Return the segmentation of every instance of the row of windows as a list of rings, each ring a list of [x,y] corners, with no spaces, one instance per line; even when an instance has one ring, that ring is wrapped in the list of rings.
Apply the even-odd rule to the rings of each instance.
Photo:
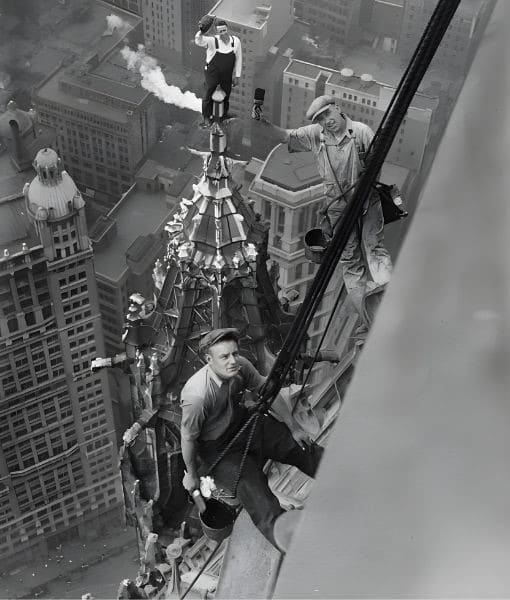
[[[65,324],[68,325],[72,325],[73,323],[77,323],[83,320],[84,319],[91,317],[92,313],[91,310],[87,310],[82,313],[83,312],[76,312],[65,318]]]
[[[34,510],[78,489],[85,485],[85,479],[80,459],[76,457],[67,464],[61,465],[55,468],[51,471],[43,474],[34,474],[24,479],[23,481],[15,483],[14,487],[21,512],[27,512],[30,510]]]

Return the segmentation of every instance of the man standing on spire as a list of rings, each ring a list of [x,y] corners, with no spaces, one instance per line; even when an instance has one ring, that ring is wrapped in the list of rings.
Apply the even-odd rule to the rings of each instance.
[[[195,45],[206,48],[206,63],[204,71],[205,77],[205,91],[202,102],[203,126],[208,127],[211,122],[213,106],[212,95],[219,84],[227,96],[224,101],[224,118],[228,118],[229,98],[232,87],[238,84],[242,69],[242,54],[241,43],[238,37],[229,35],[227,23],[223,20],[216,20],[208,15],[201,18],[199,24],[199,30],[195,36]],[[214,25],[216,29],[216,35],[212,36],[203,35]]]

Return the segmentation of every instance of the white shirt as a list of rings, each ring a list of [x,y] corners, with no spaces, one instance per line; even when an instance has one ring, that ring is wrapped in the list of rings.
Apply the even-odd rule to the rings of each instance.
[[[241,76],[242,66],[242,57],[241,42],[237,36],[229,36],[227,43],[224,43],[219,36],[206,36],[199,31],[195,34],[195,45],[207,48],[206,57],[206,63],[209,64],[216,52],[227,54],[234,51],[235,57],[234,76],[238,78]],[[218,50],[216,50],[215,41],[215,37],[218,41]],[[234,46],[232,49],[232,38],[234,42]]]

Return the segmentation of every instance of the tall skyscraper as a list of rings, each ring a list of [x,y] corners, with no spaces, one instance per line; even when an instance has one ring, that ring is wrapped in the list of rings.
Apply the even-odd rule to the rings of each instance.
[[[23,560],[27,561],[46,553],[48,545],[55,545],[62,535],[96,530],[119,515],[122,499],[116,463],[116,439],[106,374],[90,372],[91,359],[105,353],[93,265],[93,255],[87,232],[82,196],[53,149],[39,150],[34,162],[36,177],[19,193],[7,196],[0,201],[0,410],[2,417],[0,425],[0,559],[3,566]]]

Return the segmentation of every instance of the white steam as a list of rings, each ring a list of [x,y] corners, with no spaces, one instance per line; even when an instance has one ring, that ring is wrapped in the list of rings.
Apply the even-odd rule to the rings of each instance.
[[[176,86],[168,84],[161,69],[158,65],[156,59],[145,54],[145,50],[143,45],[139,44],[136,52],[126,46],[121,50],[121,54],[126,61],[128,70],[139,72],[142,77],[141,85],[145,89],[151,92],[164,102],[182,108],[186,108],[197,112],[201,112],[201,100],[193,93],[188,91],[182,92],[180,88]]]
[[[319,46],[315,40],[311,37],[305,34],[302,38],[303,41],[308,44],[312,46],[316,49],[319,49]]]
[[[107,29],[103,35],[112,35],[116,31],[124,35],[131,27],[129,23],[118,16],[114,14],[111,14],[106,17],[107,25]]]

